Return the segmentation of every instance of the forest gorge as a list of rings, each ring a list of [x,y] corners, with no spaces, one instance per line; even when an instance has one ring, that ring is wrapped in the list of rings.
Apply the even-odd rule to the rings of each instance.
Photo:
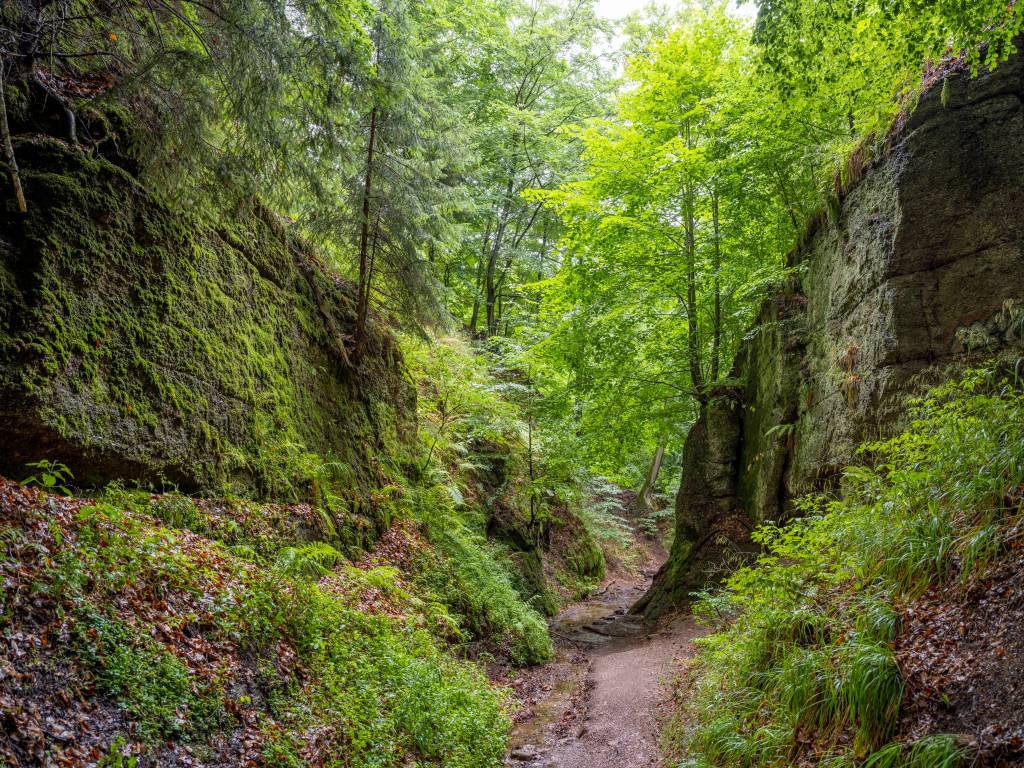
[[[683,0],[624,13],[594,0],[0,0],[0,764],[7,766],[209,766],[686,768],[955,768],[1024,765],[1024,60],[1018,0]]]

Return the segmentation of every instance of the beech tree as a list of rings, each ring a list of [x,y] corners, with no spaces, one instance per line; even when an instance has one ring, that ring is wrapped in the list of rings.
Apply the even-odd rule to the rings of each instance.
[[[784,147],[786,134],[769,135],[771,107],[750,82],[749,28],[728,15],[723,5],[711,11],[692,9],[686,23],[633,59],[627,73],[636,86],[621,96],[615,118],[593,121],[581,135],[585,148],[582,178],[553,191],[531,193],[559,214],[566,230],[561,244],[568,256],[545,288],[540,337],[532,353],[547,370],[569,371],[559,379],[579,405],[579,431],[591,437],[587,451],[609,469],[637,452],[648,457],[651,464],[635,474],[647,478],[642,492],[655,483],[668,444],[679,436],[725,378],[730,361],[766,285],[782,273],[782,255],[797,233],[783,203],[777,173],[788,182],[800,178],[795,155]]]
[[[497,335],[506,304],[526,276],[534,280],[539,268],[542,274],[550,248],[557,239],[557,220],[544,214],[543,206],[522,196],[527,189],[554,187],[572,173],[578,154],[566,129],[600,112],[608,86],[594,45],[607,29],[594,13],[593,0],[517,2],[495,4],[500,24],[490,31],[487,47],[498,55],[479,59],[477,68],[468,74],[467,102],[472,105],[466,120],[476,127],[472,140],[479,160],[472,186],[479,196],[461,252],[453,255],[449,268],[462,279],[456,291],[464,298],[468,318],[462,317],[471,335],[481,329],[486,336]]]

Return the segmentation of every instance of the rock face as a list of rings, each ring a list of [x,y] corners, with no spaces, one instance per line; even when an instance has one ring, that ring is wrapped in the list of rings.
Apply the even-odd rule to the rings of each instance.
[[[684,450],[683,479],[676,501],[676,536],[671,558],[635,611],[655,614],[711,581],[716,567],[728,564],[730,552],[750,551],[749,531],[762,521],[785,519],[794,497],[831,486],[860,443],[890,433],[905,412],[906,395],[964,365],[998,353],[1024,353],[1024,62],[1019,56],[981,77],[952,76],[944,106],[937,89],[926,95],[884,157],[873,162],[837,207],[791,258],[799,276],[763,306],[754,331],[738,355],[732,377],[743,385],[717,394],[692,428]]]
[[[23,140],[16,149],[29,202],[29,215],[0,210],[0,471],[24,477],[26,462],[46,458],[67,463],[81,483],[115,478],[168,479],[188,490],[236,491],[269,498],[292,496],[294,476],[313,478],[326,464],[347,475],[353,488],[379,482],[377,461],[392,458],[415,432],[415,390],[406,378],[393,338],[376,329],[358,366],[345,364],[344,338],[354,325],[352,291],[322,268],[313,249],[288,232],[272,214],[257,207],[218,225],[205,224],[146,193],[136,177],[111,160],[73,149],[53,138]],[[9,186],[0,190],[4,201],[11,199]]]

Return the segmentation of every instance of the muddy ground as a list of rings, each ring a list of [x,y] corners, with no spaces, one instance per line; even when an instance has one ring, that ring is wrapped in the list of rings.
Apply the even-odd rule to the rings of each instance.
[[[662,765],[659,744],[659,717],[670,698],[669,684],[676,675],[680,664],[692,655],[694,638],[702,631],[686,613],[651,625],[628,613],[630,606],[644,593],[659,563],[654,558],[635,576],[619,572],[591,598],[568,607],[550,622],[558,653],[554,662],[524,673],[514,683],[524,705],[511,739],[511,750],[505,765],[544,768],[633,768]]]

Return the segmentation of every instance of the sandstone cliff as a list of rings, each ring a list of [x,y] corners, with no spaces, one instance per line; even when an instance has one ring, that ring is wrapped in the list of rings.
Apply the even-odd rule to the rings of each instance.
[[[888,433],[899,423],[908,393],[956,368],[991,355],[1024,351],[1024,60],[1019,57],[976,79],[952,74],[943,100],[939,87],[926,94],[880,158],[874,161],[790,259],[798,275],[762,308],[759,319],[736,359],[730,387],[723,387],[692,428],[685,445],[682,482],[676,500],[676,536],[671,558],[634,611],[654,614],[706,585],[733,556],[754,550],[748,534],[761,521],[786,519],[795,498],[809,491],[830,488],[861,442]]]
[[[155,481],[164,476],[186,490],[233,491],[270,498],[307,495],[309,489],[292,488],[295,477],[310,477],[327,464],[347,476],[346,485],[365,488],[381,484],[378,463],[394,458],[415,432],[415,390],[406,377],[395,342],[387,330],[375,329],[360,365],[347,363],[344,343],[354,324],[353,291],[320,265],[316,251],[289,232],[274,215],[256,204],[214,225],[148,193],[121,156],[75,150],[54,138],[26,138],[16,147],[30,209],[24,218],[9,206],[0,216],[0,471],[25,476],[24,463],[44,458],[68,463],[80,483],[101,482],[117,477]]]

